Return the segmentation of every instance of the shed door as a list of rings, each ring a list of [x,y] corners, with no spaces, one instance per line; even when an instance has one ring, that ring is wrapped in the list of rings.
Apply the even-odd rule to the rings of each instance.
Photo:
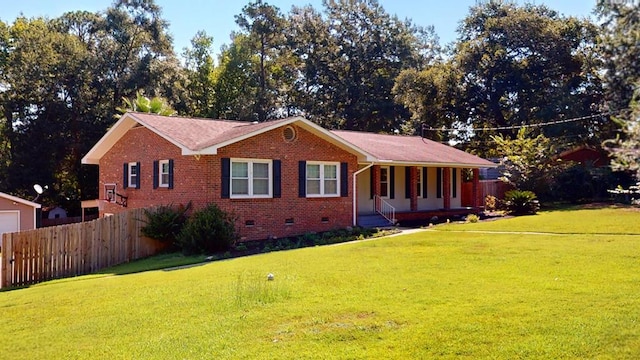
[[[19,221],[19,211],[0,211],[0,236],[6,232],[16,232],[20,230]]]

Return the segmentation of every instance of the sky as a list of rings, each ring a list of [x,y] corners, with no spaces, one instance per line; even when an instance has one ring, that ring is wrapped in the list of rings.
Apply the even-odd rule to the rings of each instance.
[[[218,50],[223,44],[230,44],[230,32],[238,30],[234,18],[250,0],[155,0],[162,9],[162,17],[169,22],[169,33],[173,36],[175,53],[181,55],[184,48],[190,46],[190,41],[198,30],[203,30],[214,39],[214,49]],[[401,19],[411,19],[414,24],[422,26],[429,26],[433,25],[442,45],[455,41],[457,35],[456,30],[460,21],[468,15],[470,6],[476,5],[477,0],[378,0],[388,13],[397,15]],[[0,20],[11,24],[21,13],[28,18],[41,17],[55,18],[66,12],[81,10],[95,12],[104,10],[112,5],[113,0],[0,0]],[[528,3],[543,4],[565,16],[575,16],[581,18],[589,18],[597,0],[511,0],[520,4]],[[318,10],[322,9],[322,0],[266,0],[265,2],[278,7],[283,14],[287,14],[293,5],[302,6],[309,4]]]

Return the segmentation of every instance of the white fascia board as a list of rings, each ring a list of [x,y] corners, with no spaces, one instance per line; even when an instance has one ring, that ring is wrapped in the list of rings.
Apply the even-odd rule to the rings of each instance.
[[[277,122],[270,126],[264,127],[260,129],[212,146],[198,150],[183,149],[182,155],[213,155],[217,154],[218,149],[250,138],[261,134],[290,124],[297,123],[303,128],[328,141],[358,156],[359,160],[372,162],[375,158],[374,157],[320,126],[302,117],[293,117],[282,121]]]
[[[90,150],[81,160],[81,164],[91,164],[98,165],[101,158],[125,133],[137,123],[136,119],[131,118],[130,114],[124,114]]]
[[[125,113],[90,150],[81,160],[81,164],[89,164],[98,165],[101,158],[131,129],[137,124],[140,124],[182,150],[183,154],[186,152],[192,151],[156,129],[137,117],[131,113]]]
[[[432,167],[439,167],[462,168],[494,168],[498,166],[498,164],[487,164],[485,167],[484,165],[460,163],[420,162],[408,162],[404,161],[384,160],[378,160],[374,161],[376,165],[395,166],[409,166]],[[362,161],[358,163],[361,165],[366,165],[369,163]]]
[[[332,143],[333,143],[346,150],[357,155],[359,161],[362,161],[370,163],[376,161],[380,161],[376,157],[338,136],[326,129],[308,120],[303,118],[298,118],[304,126],[303,127],[319,136],[320,137]]]
[[[151,131],[175,146],[181,149],[183,155],[193,155],[197,153],[199,154],[202,153],[185,147],[183,144],[179,143],[172,138],[161,132],[155,128],[144,121],[135,116],[135,114],[130,113],[126,114],[130,116],[138,123]]]
[[[40,204],[20,198],[12,195],[1,192],[0,193],[0,197],[6,198],[7,200],[19,203],[35,208],[41,208],[41,204]]]

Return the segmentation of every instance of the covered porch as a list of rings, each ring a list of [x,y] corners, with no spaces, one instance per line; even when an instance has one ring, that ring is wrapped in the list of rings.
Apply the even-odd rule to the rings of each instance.
[[[360,166],[354,180],[356,191],[354,225],[369,227],[389,226],[398,223],[428,222],[435,217],[443,219],[477,213],[482,210],[482,193],[480,183],[479,168],[462,167],[451,164],[397,164],[374,163]]]

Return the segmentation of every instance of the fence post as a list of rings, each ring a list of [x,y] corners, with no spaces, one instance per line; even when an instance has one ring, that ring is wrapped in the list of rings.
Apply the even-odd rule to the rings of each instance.
[[[1,236],[0,243],[0,288],[7,287],[12,285],[11,276],[13,271],[12,268],[12,254],[11,233],[6,233]]]

